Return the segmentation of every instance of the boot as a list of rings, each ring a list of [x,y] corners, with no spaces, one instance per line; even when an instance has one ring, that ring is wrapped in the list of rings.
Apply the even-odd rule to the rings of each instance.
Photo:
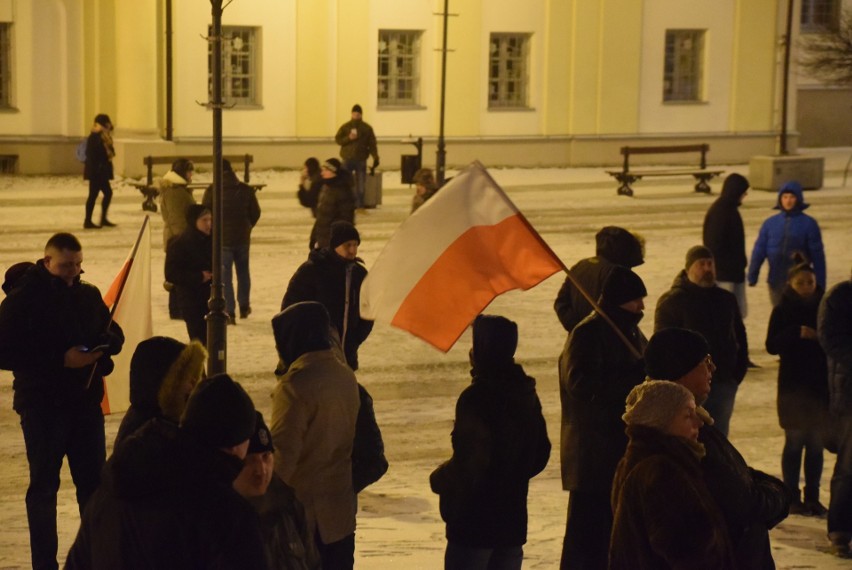
[[[95,224],[90,220],[92,219],[86,219],[84,222],[84,229],[99,229],[102,227],[100,226]]]
[[[808,510],[810,515],[822,518],[826,517],[828,510],[819,500],[819,487],[813,488],[806,485],[804,492],[804,507]]]
[[[801,515],[806,516],[810,515],[810,511],[801,500],[801,492],[798,488],[794,490],[790,490],[790,495],[792,498],[790,505],[789,512],[790,515]]]
[[[835,556],[839,558],[852,558],[852,551],[850,551],[850,535],[843,532],[829,532],[828,534],[830,542],[830,552]]]
[[[105,212],[101,219],[101,226],[104,227],[115,227],[116,225],[117,224],[113,223],[107,219]]]

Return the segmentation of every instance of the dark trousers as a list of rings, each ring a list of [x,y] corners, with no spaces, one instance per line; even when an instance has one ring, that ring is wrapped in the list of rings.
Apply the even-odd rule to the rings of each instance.
[[[499,548],[479,548],[463,546],[449,541],[445,554],[445,570],[521,570],[523,560],[523,547],[519,546]]]
[[[366,181],[367,167],[367,160],[348,160],[343,163],[343,167],[352,173],[354,185],[353,192],[355,199],[357,208],[364,208],[364,198]]]
[[[738,389],[738,385],[733,380],[716,382],[714,379],[709,396],[703,407],[708,411],[715,422],[714,425],[719,431],[727,437],[729,433],[730,423],[734,409],[736,396]]]
[[[226,302],[226,310],[230,316],[236,316],[237,302],[240,310],[244,311],[250,307],[250,296],[251,282],[249,268],[249,244],[222,248],[224,294]],[[235,299],[233,268],[236,268],[237,290]]]
[[[352,570],[354,566],[355,537],[354,533],[339,541],[328,544],[324,544],[319,537],[319,531],[315,530],[316,543],[320,556],[323,570]]]
[[[24,410],[21,414],[21,422],[29,467],[30,481],[26,496],[26,504],[30,535],[31,558],[34,569],[57,569],[57,494],[60,484],[60,474],[63,458],[67,456],[70,472],[75,486],[78,505],[81,514],[86,503],[100,483],[100,473],[105,461],[105,444],[104,419],[98,406],[92,404],[85,409],[68,409],[56,407]]]
[[[206,317],[208,310],[205,304],[196,303],[192,305],[181,305],[181,311],[182,317],[186,325],[188,335],[190,340],[197,340],[206,347],[207,343],[207,324]]]
[[[106,219],[108,210],[113,194],[110,183],[108,179],[100,179],[94,178],[89,180],[89,191],[86,203],[85,218],[86,221],[92,221],[92,217],[97,197],[100,192],[103,192],[102,207],[102,220]]]
[[[838,448],[834,471],[831,480],[831,491],[828,518],[828,533],[837,533],[846,537],[847,542],[852,536],[852,415],[837,416],[836,427],[836,435],[838,442]]]
[[[586,492],[580,491],[570,491],[568,505],[566,527],[560,569],[565,570],[569,569],[573,570],[582,569],[597,570],[607,568],[610,536],[613,522],[609,492],[604,490]]]
[[[823,446],[821,433],[815,429],[813,430],[785,430],[785,443],[782,454],[782,472],[785,485],[793,492],[798,494],[803,451],[804,449],[804,470],[806,495],[804,500],[819,500],[820,481],[823,469]]]

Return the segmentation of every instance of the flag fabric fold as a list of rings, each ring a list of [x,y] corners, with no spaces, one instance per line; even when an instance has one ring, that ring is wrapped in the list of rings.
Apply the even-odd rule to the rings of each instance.
[[[473,319],[498,295],[514,289],[529,289],[565,267],[479,162],[474,162],[463,170],[402,224],[378,256],[362,286],[361,295],[361,317],[385,322],[409,332],[445,352],[450,349]]]
[[[150,218],[146,216],[136,242],[113,282],[104,295],[104,302],[111,309],[114,321],[118,323],[124,332],[125,340],[122,352],[112,357],[115,366],[113,372],[104,379],[105,394],[101,404],[104,414],[116,413],[126,411],[130,404],[129,397],[130,389],[129,385],[130,361],[138,343],[152,336],[151,287],[151,241]]]

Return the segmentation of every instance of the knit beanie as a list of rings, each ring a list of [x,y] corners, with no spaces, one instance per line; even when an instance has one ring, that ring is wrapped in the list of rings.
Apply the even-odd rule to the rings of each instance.
[[[334,158],[329,158],[323,163],[322,167],[327,169],[332,172],[336,174],[341,168],[341,163],[338,159]]]
[[[198,383],[189,398],[181,420],[181,428],[203,444],[213,448],[226,448],[235,446],[250,439],[255,429],[256,415],[253,402],[241,385],[233,380],[226,374],[217,374]]]
[[[344,220],[337,220],[331,224],[330,233],[330,248],[334,249],[338,246],[348,241],[353,240],[357,241],[360,245],[361,242],[359,233],[353,224]]]
[[[195,227],[196,221],[203,216],[211,212],[210,208],[202,204],[191,204],[186,207],[185,216],[187,222],[190,227]]]
[[[665,432],[679,412],[690,402],[694,402],[694,396],[688,389],[677,383],[668,381],[648,380],[634,387],[627,396],[625,411],[621,419],[629,426],[639,425],[656,429]]]
[[[271,434],[260,411],[256,411],[256,416],[254,432],[249,440],[248,454],[256,453],[273,452],[273,448]]]
[[[136,348],[131,359],[129,376],[130,390],[130,401],[135,405],[150,405],[156,402],[156,395],[171,366],[178,358],[187,345],[173,338],[161,336],[154,336],[139,343]]]
[[[5,273],[2,288],[3,292],[8,295],[15,286],[17,282],[27,271],[27,270],[36,265],[32,262],[20,262],[9,267]]]
[[[188,172],[194,171],[194,165],[189,159],[179,158],[173,162],[171,170],[177,174],[185,180],[187,180]]]
[[[701,245],[697,245],[690,248],[686,254],[685,263],[685,269],[689,269],[694,262],[701,259],[714,258],[714,256],[711,250],[705,246]]]
[[[472,358],[475,366],[487,368],[512,364],[518,341],[518,328],[516,323],[502,316],[484,315],[478,315],[473,322],[472,330],[473,340]]]
[[[676,381],[688,373],[701,363],[709,353],[709,345],[705,339],[700,333],[687,329],[671,327],[656,332],[649,341],[644,353],[645,368],[647,376],[656,380],[665,380]]]
[[[352,108],[351,112],[353,113],[358,112],[356,113],[362,114],[362,106],[361,108],[360,104],[355,104]]]
[[[643,282],[640,277],[628,268],[621,266],[615,266],[608,277],[603,287],[600,301],[612,306],[618,306],[631,301],[647,296],[647,291]]]

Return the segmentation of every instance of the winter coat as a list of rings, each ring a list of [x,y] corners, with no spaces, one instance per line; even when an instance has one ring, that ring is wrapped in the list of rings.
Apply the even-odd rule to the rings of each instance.
[[[232,483],[242,469],[242,461],[237,457],[201,445],[173,425],[153,420],[123,442],[106,464],[101,485],[87,504],[76,539],[68,554],[65,567],[72,570],[82,569],[150,568],[165,569],[203,568],[208,569],[267,569],[263,545],[256,516],[249,504],[233,490]]]
[[[816,330],[817,313],[822,291],[818,290],[810,299],[804,299],[788,286],[780,302],[772,311],[767,332],[766,349],[770,354],[779,355],[781,360],[778,373],[778,384],[777,405],[780,426],[786,430],[812,430],[822,428],[828,408],[828,373],[826,357],[817,339],[805,339],[801,337],[801,326],[807,326]]]
[[[633,355],[599,314],[593,312],[574,328],[559,360],[560,395],[562,407],[561,440],[561,469],[563,490],[609,493],[616,467],[623,454],[627,444],[625,425],[621,418],[628,392],[645,378],[643,360]],[[602,306],[604,310],[641,355],[648,341],[637,326],[642,314],[634,314],[618,307]]]
[[[299,500],[304,506],[310,529],[316,528],[322,543],[328,544],[341,540],[355,531],[356,495],[353,487],[352,466],[352,455],[359,404],[357,382],[351,369],[338,359],[331,349],[307,351],[296,357],[284,375],[279,378],[272,394],[272,412],[270,430],[275,450],[275,473],[286,483],[294,489]]]
[[[163,246],[166,251],[170,241],[184,232],[187,227],[186,212],[188,206],[196,203],[191,190],[187,186],[187,181],[174,172],[170,170],[160,181],[159,195],[160,211],[164,221],[163,234]]]
[[[311,234],[311,244],[319,248],[330,247],[331,226],[334,221],[342,220],[355,224],[355,200],[351,184],[351,177],[346,171],[341,171],[335,178],[326,180],[320,192],[316,212],[316,219]]]
[[[108,132],[103,137],[104,127],[96,122],[86,141],[86,158],[84,166],[84,180],[90,180],[105,181],[112,180],[114,176],[114,169],[112,161],[112,156],[114,156],[114,148],[112,143],[112,139]]]
[[[619,463],[612,489],[612,506],[614,518],[610,549],[609,568],[629,570],[697,569],[718,570],[734,568],[733,553],[724,520],[704,481],[695,444],[644,426],[627,426],[629,442],[624,456]]]
[[[432,490],[440,495],[440,513],[446,523],[446,536],[449,542],[475,548],[501,548],[519,546],[527,541],[527,499],[529,480],[543,470],[549,458],[551,448],[534,379],[527,376],[520,365],[511,364],[505,369],[480,373],[474,370],[472,384],[462,392],[458,400],[452,438],[453,456],[432,473],[430,480]]]
[[[682,270],[675,279],[671,289],[661,296],[656,306],[654,332],[667,328],[676,327],[688,329],[701,333],[708,342],[713,360],[717,368],[713,376],[713,382],[741,383],[746,374],[748,362],[748,347],[745,329],[736,298],[733,294],[718,287],[702,287],[689,281],[686,270]]]
[[[353,442],[352,461],[352,471],[353,487],[356,494],[377,481],[386,473],[389,466],[384,453],[384,445],[381,431],[376,420],[372,396],[359,382],[358,387],[360,405],[356,422],[356,430]]]
[[[308,260],[301,265],[291,278],[281,304],[282,310],[296,303],[306,301],[315,301],[323,304],[329,313],[332,325],[337,331],[343,343],[346,360],[353,370],[358,370],[358,349],[370,334],[374,323],[360,317],[360,290],[367,273],[362,260],[349,261],[330,249],[325,248],[309,252]]]
[[[718,280],[724,282],[743,283],[745,279],[745,271],[747,264],[745,249],[745,236],[742,218],[738,210],[743,194],[748,190],[748,185],[743,178],[730,176],[726,179],[720,196],[711,206],[706,213],[703,225],[703,244],[713,252]]]
[[[318,204],[319,196],[321,190],[324,182],[320,175],[316,174],[315,176],[305,179],[299,186],[297,192],[297,197],[301,205],[310,209],[313,217],[316,218],[316,209]]]
[[[831,411],[836,414],[852,415],[852,281],[846,281],[832,287],[825,296],[820,305],[818,315],[818,334],[820,343],[828,358],[828,373]]]
[[[343,160],[366,161],[370,155],[376,163],[379,160],[376,137],[372,128],[369,124],[360,119],[353,119],[341,125],[336,134],[335,139],[336,143],[341,146],[340,155]],[[353,140],[348,137],[353,127],[358,133],[358,137]]]
[[[642,247],[638,239],[628,231],[618,227],[613,226],[602,229],[596,236],[596,256],[579,261],[569,270],[572,276],[595,301],[599,299],[604,283],[616,265],[632,268],[643,263]],[[579,291],[570,278],[566,278],[554,303],[554,309],[565,330],[569,332],[593,310],[592,306]]]
[[[211,237],[201,232],[194,226],[187,226],[186,230],[170,243],[167,249],[165,265],[165,274],[166,280],[174,284],[180,308],[189,310],[202,307],[206,308],[210,295],[211,280],[203,281],[203,271],[212,271],[212,244]]]
[[[769,267],[767,281],[773,289],[781,289],[786,282],[788,270],[794,265],[793,254],[798,251],[805,255],[813,265],[818,284],[824,291],[826,287],[826,265],[820,229],[816,221],[802,211],[810,206],[804,200],[801,187],[796,183],[788,183],[780,188],[775,209],[782,210],[764,221],[754,245],[748,270],[748,284],[756,285],[763,261],[768,259]],[[797,198],[796,206],[791,212],[784,211],[779,204],[782,193],[794,193]]]
[[[705,456],[701,463],[705,483],[723,516],[733,548],[737,568],[760,570],[774,569],[768,531],[789,515],[790,494],[781,480],[749,467],[742,456],[721,432],[713,426],[706,425],[699,429],[699,442],[705,446]]]
[[[280,570],[321,570],[321,561],[314,539],[313,534],[307,526],[304,508],[295,496],[295,492],[274,474],[266,493],[258,497],[247,497],[248,501],[256,511],[264,544],[269,568]]]
[[[53,276],[44,266],[42,260],[27,270],[0,305],[0,369],[13,370],[14,408],[19,414],[31,408],[49,409],[53,408],[84,409],[100,414],[100,403],[104,395],[103,376],[112,372],[113,364],[108,353],[99,359],[94,375],[91,366],[80,368],[68,368],[64,366],[64,354],[73,347],[82,346],[94,347],[106,343],[111,344],[110,354],[118,354],[125,339],[120,326],[113,321],[97,287],[81,280],[78,276],[70,287],[61,278]]]
[[[230,248],[250,245],[252,230],[259,220],[261,212],[255,189],[239,180],[234,172],[223,172],[222,221],[222,246]],[[212,185],[206,189],[201,203],[212,210]]]

